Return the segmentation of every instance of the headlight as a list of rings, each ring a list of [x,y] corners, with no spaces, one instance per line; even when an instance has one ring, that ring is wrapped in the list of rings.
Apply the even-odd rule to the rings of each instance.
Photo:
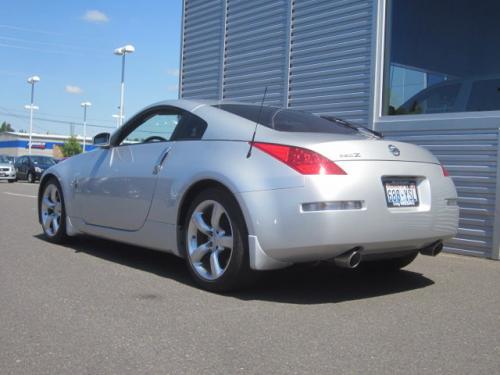
[[[35,172],[38,173],[42,173],[42,169],[38,167],[35,167]]]

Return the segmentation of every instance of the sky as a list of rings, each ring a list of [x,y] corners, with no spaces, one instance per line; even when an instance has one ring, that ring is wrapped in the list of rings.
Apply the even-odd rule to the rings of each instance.
[[[79,105],[83,101],[89,101],[93,104],[87,111],[87,137],[102,131],[109,131],[117,125],[112,115],[117,114],[120,99],[121,57],[112,54],[115,48],[128,44],[135,45],[135,53],[126,56],[124,117],[128,118],[142,108],[157,101],[177,98],[179,67],[182,0],[103,0],[99,1],[61,0],[18,0],[2,2],[2,11],[0,15],[0,123],[7,120],[16,131],[29,129],[29,111],[23,108],[30,102],[30,86],[26,81],[31,75],[38,75],[41,80],[35,86],[35,104],[40,109],[35,112],[34,133],[69,134],[72,121],[75,134],[82,134],[83,108]]]

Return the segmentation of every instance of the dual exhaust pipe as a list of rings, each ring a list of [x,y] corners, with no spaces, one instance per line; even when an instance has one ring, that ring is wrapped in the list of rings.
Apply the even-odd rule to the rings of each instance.
[[[350,250],[345,253],[338,256],[333,259],[334,263],[339,267],[352,269],[357,267],[360,263],[362,259],[361,250],[360,246]]]
[[[439,240],[435,242],[419,250],[422,255],[433,256],[437,256],[442,251],[443,247],[443,241]]]
[[[361,249],[359,246],[350,250],[345,253],[338,256],[333,259],[333,262],[339,267],[352,269],[357,267],[361,262],[362,258]],[[443,247],[443,241],[439,240],[419,250],[422,255],[433,256],[437,256],[442,251]]]

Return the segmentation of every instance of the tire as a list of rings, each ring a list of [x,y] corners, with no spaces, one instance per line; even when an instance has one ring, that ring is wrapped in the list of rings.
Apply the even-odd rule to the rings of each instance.
[[[30,183],[35,183],[35,179],[32,173],[30,171],[27,176],[27,181]]]
[[[371,261],[365,261],[360,264],[360,269],[368,271],[374,271],[395,272],[407,266],[415,260],[418,255],[418,250],[409,254],[395,258],[386,259]]]
[[[211,188],[202,192],[194,199],[189,208],[182,229],[182,246],[189,271],[198,285],[204,289],[214,292],[224,292],[233,291],[249,284],[253,280],[255,273],[249,268],[248,237],[245,222],[238,204],[234,197],[222,188]]]
[[[7,181],[9,182],[7,183],[13,183],[17,180],[11,179]]]
[[[68,238],[66,231],[66,220],[65,205],[61,187],[58,181],[54,178],[50,178],[44,185],[42,191],[38,204],[39,206],[39,218],[46,239],[51,242],[56,243],[64,243]]]

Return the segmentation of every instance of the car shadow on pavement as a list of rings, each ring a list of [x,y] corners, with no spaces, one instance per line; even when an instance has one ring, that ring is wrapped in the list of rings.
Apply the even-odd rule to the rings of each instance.
[[[299,265],[281,270],[261,272],[256,283],[244,290],[227,295],[242,300],[257,300],[296,304],[314,304],[331,303],[370,298],[409,291],[426,287],[435,284],[432,280],[419,273],[406,270],[391,273],[363,272],[356,270],[339,269],[332,264],[322,263],[314,266],[310,265]],[[73,239],[64,247],[112,262],[168,278],[193,287],[197,287],[189,274],[184,261],[173,255],[121,243],[85,236],[81,236]],[[44,240],[43,234],[34,237]]]
[[[404,292],[426,287],[435,284],[432,280],[419,273],[406,270],[395,272],[367,272],[356,269],[352,270],[339,268],[330,263],[320,263],[316,265],[298,265],[286,269],[263,273],[261,281],[254,287],[234,294],[235,297],[246,300],[262,300],[296,304],[312,304],[331,303],[364,299]]]
[[[158,276],[172,279],[187,285],[195,286],[185,266],[184,260],[171,254],[160,252],[118,242],[88,236],[82,235],[71,239],[61,247],[73,250],[77,253],[84,253],[104,260],[158,275]],[[46,242],[43,234],[34,235],[34,237]]]

